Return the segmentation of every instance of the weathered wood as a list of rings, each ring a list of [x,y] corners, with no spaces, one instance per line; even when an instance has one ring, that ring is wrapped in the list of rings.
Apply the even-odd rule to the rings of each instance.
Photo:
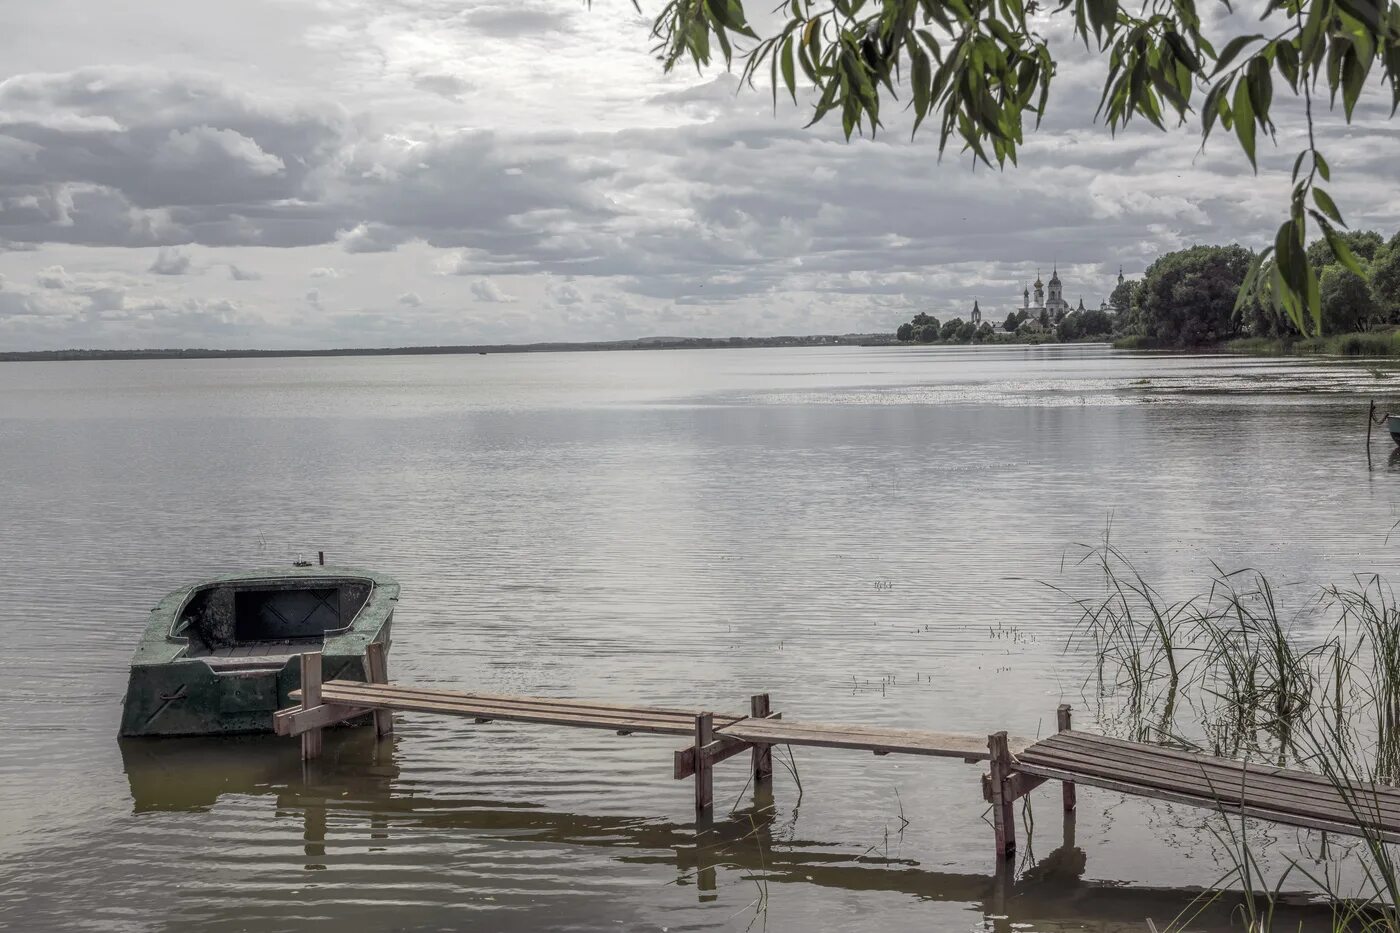
[[[369,682],[382,685],[388,685],[387,657],[384,642],[372,642],[365,647]],[[393,712],[389,709],[378,709],[373,712],[377,736],[391,735],[393,729]]]
[[[1229,804],[1195,795],[1156,788],[1147,788],[1140,784],[1085,775],[1078,772],[1036,765],[1036,773],[1050,779],[1069,780],[1129,795],[1157,799],[1256,818],[1284,824],[1353,836],[1365,835],[1362,827],[1354,823],[1334,821],[1281,812],[1250,804]],[[1387,842],[1400,843],[1400,832],[1374,828],[1370,830]]]
[[[1310,785],[1327,790],[1332,789],[1333,783],[1323,775],[1279,766],[1204,755],[1203,753],[1075,731],[1054,736],[1036,745],[1047,744],[1054,746],[1063,743],[1085,743],[1096,749],[1116,747],[1126,751],[1149,754],[1153,759],[1173,759],[1196,765],[1217,766],[1230,769],[1243,768],[1252,776],[1282,776],[1295,785]],[[1400,797],[1400,789],[1390,788],[1381,788],[1384,792]]]
[[[301,735],[312,729],[319,729],[363,716],[370,712],[366,709],[338,704],[323,704],[308,709],[299,706],[277,711],[273,716],[274,733],[283,736],[296,736]]]
[[[704,751],[714,740],[713,714],[708,711],[695,717],[694,724],[695,766],[695,803],[697,816],[709,811],[713,803],[713,765],[707,759]]]
[[[1084,783],[1108,780],[1140,787],[1142,796],[1151,796],[1157,790],[1193,796],[1204,801],[1226,805],[1249,804],[1275,812],[1334,821],[1386,826],[1400,830],[1400,818],[1377,803],[1384,798],[1367,788],[1357,788],[1350,805],[1335,789],[1327,793],[1311,788],[1304,796],[1275,777],[1267,786],[1253,781],[1241,784],[1239,771],[1232,777],[1208,774],[1203,770],[1191,775],[1183,765],[1172,765],[1173,770],[1154,769],[1150,763],[1121,763],[1087,758],[1080,755],[1040,751],[1023,757],[1018,767],[1025,772],[1039,774],[1048,768],[1080,774]]]
[[[685,720],[688,724],[704,710],[698,708],[684,709],[616,704],[570,698],[512,695],[457,691],[441,688],[399,684],[385,684],[383,688],[401,695],[420,695],[434,700],[447,699],[458,699],[485,703],[500,702],[514,707],[525,708],[538,706],[553,709],[568,708],[579,712],[626,713],[641,712],[660,717],[671,717]],[[326,686],[365,686],[361,681],[327,681]]]
[[[1057,710],[1057,732],[1062,733],[1070,731],[1072,727],[1072,707],[1068,704],[1060,704]],[[1073,811],[1076,807],[1076,790],[1073,782],[1062,782],[1062,805],[1065,812]]]
[[[322,695],[321,668],[322,656],[320,652],[305,652],[300,657],[300,666],[302,709],[308,710],[320,707],[322,703]],[[311,760],[319,757],[322,751],[322,733],[320,727],[312,727],[301,733],[301,756],[303,760]]]
[[[983,741],[971,735],[933,732],[847,724],[828,724],[769,718],[764,720],[747,718],[730,725],[720,725],[717,730],[722,734],[757,744],[811,746],[958,758],[968,761],[985,761],[990,756]],[[1008,743],[1020,748],[1030,744],[1024,739],[1008,739]]]
[[[1400,824],[1400,791],[1392,787],[1363,784],[1352,789],[1352,806],[1348,804],[1335,786],[1311,772],[1273,768],[1255,769],[1242,762],[1201,755],[1157,755],[1152,746],[1128,747],[1095,744],[1090,737],[1079,734],[1070,739],[1060,739],[1028,751],[1029,761],[1039,761],[1050,755],[1087,769],[1124,774],[1152,774],[1171,784],[1197,787],[1213,795],[1224,793],[1266,799],[1271,807],[1297,809],[1307,814],[1319,807],[1331,807],[1341,816],[1349,815],[1353,805]]]
[[[753,746],[748,743],[735,739],[720,736],[702,749],[697,749],[693,744],[676,750],[673,755],[673,779],[683,779],[696,774],[697,755],[702,755],[710,766],[739,754]]]
[[[766,787],[771,785],[773,772],[772,753],[772,744],[756,743],[751,745],[751,773],[757,787]],[[751,718],[758,720],[769,719],[772,715],[770,694],[762,693],[751,696]]]
[[[330,681],[323,686],[323,700],[374,709],[383,708],[527,722],[662,734],[686,735],[693,731],[693,717],[685,719],[669,712],[657,714],[653,710],[639,707],[611,707],[618,712],[591,712],[577,705],[555,707],[536,703],[516,704],[506,700],[479,701],[472,696],[449,691],[403,690],[393,685],[381,685],[347,681]],[[738,717],[724,717],[718,722],[729,723],[737,721]]]
[[[1012,801],[1025,796],[1045,782],[1047,778],[1022,771],[1014,771],[1003,781],[1003,785],[1006,789],[1008,798]],[[983,773],[982,778],[983,799],[990,804],[994,801],[991,777],[989,773]]]
[[[559,703],[532,698],[520,701],[515,698],[490,698],[451,691],[335,680],[327,682],[322,689],[327,699],[371,707],[452,714],[488,718],[666,734],[687,735],[692,731],[694,715],[641,707],[627,707],[566,702]],[[739,717],[716,717],[717,725],[737,722]]]
[[[998,859],[1008,859],[1014,855],[1016,845],[1013,800],[1012,791],[1007,784],[1012,772],[1014,759],[1009,749],[1007,733],[1003,731],[989,735],[987,741],[990,772],[988,779],[990,783],[991,805],[995,836],[995,849]]]

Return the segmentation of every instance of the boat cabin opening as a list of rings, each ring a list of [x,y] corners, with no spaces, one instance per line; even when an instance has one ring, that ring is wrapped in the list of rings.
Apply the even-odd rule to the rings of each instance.
[[[294,581],[245,581],[209,586],[193,593],[179,614],[170,634],[188,639],[187,657],[228,658],[286,655],[301,650],[316,650],[326,635],[348,629],[369,596],[372,586],[369,580],[345,579],[321,579]]]

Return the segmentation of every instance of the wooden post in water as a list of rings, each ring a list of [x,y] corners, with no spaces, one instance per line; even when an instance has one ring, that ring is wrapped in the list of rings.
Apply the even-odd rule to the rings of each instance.
[[[366,646],[366,657],[368,678],[371,683],[388,684],[386,651],[383,642],[372,642]],[[392,734],[393,728],[393,715],[391,709],[375,709],[374,718],[377,735],[381,737]]]
[[[1369,454],[1371,443],[1372,428],[1374,423],[1374,416],[1376,405],[1374,399],[1370,400],[1367,421],[1367,449]]]
[[[307,652],[300,655],[301,693],[301,705],[303,710],[309,710],[321,705],[322,671],[322,652]],[[322,732],[319,726],[303,732],[301,736],[301,756],[303,760],[311,760],[319,757],[322,751]]]
[[[989,735],[991,801],[997,857],[1004,859],[1014,856],[1016,844],[1013,800],[1008,783],[1013,766],[1013,760],[1009,749],[1007,732],[1002,731]]]
[[[1063,781],[1062,786],[1063,809],[1067,813],[1076,809],[1076,793],[1075,784],[1070,781]],[[1071,705],[1062,703],[1057,709],[1057,732],[1065,732],[1071,730]]]
[[[712,778],[713,764],[705,753],[706,748],[714,741],[713,722],[713,713],[705,712],[695,717],[694,739],[695,751],[695,802],[697,818],[709,811],[713,803],[713,782]]]
[[[325,562],[324,551],[318,551],[318,561],[319,565],[324,566]]]
[[[771,786],[773,770],[772,757],[772,745],[754,744],[751,753],[752,771],[756,789],[765,788]],[[771,703],[769,694],[764,693],[751,696],[751,717],[755,719],[767,719],[771,714]]]

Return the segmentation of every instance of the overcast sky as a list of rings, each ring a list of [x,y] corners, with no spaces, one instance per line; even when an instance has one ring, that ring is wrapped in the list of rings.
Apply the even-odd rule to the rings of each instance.
[[[1132,277],[1161,252],[1200,242],[1266,243],[1282,217],[1298,123],[1281,118],[1279,149],[1265,155],[1256,178],[1224,134],[1201,155],[1195,128],[1164,135],[1145,126],[1114,137],[1091,121],[1103,66],[1048,23],[1063,65],[1045,126],[1022,150],[1020,168],[977,170],[952,151],[940,165],[932,134],[911,142],[899,117],[880,139],[841,142],[836,124],[803,131],[807,111],[772,103],[766,90],[739,93],[724,73],[664,75],[650,53],[649,22],[620,0],[438,0],[144,0],[139,5],[50,0],[0,3],[0,349],[175,346],[314,347],[889,331],[917,311],[965,316],[975,297],[989,316],[1003,316],[1035,273],[1058,263],[1068,300],[1098,306],[1121,266]],[[1350,128],[1328,132],[1337,199],[1355,226],[1400,229],[1400,133],[1377,105]]]

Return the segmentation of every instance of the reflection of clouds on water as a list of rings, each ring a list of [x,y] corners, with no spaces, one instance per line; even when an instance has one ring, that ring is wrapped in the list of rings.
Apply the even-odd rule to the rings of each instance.
[[[1268,570],[1285,600],[1304,600],[1315,585],[1391,564],[1398,499],[1378,445],[1367,473],[1363,395],[1274,391],[1357,378],[1365,370],[1328,364],[1113,354],[1101,348],[926,351],[913,348],[822,349],[0,365],[0,470],[7,488],[0,556],[11,588],[0,607],[0,633],[10,666],[0,716],[9,725],[0,809],[0,888],[69,892],[63,906],[114,926],[167,909],[172,922],[229,919],[244,897],[291,916],[310,905],[350,929],[392,915],[403,926],[431,926],[476,897],[517,898],[519,925],[719,925],[754,897],[750,850],[718,867],[718,899],[703,906],[678,879],[678,828],[690,821],[691,788],[668,778],[677,741],[404,716],[389,763],[337,735],[312,784],[326,827],[308,841],[295,742],[268,757],[173,765],[134,798],[114,738],[128,660],[154,599],[193,579],[326,551],[328,561],[384,569],[403,583],[389,668],[394,679],[451,688],[735,711],[766,690],[787,717],[905,727],[1043,733],[1061,699],[1085,710],[1086,657],[1064,646],[1075,615],[1045,581],[1072,591],[1088,581],[1073,544],[1100,541],[1112,515],[1113,538],[1169,596],[1193,595],[1213,562]],[[791,866],[769,890],[774,929],[853,928],[878,914],[892,930],[966,927],[966,906],[983,902],[953,877],[987,880],[991,844],[975,767],[808,750],[797,754],[803,791],[779,776],[775,843]],[[1081,925],[1106,922],[1111,883],[1177,888],[1215,881],[1214,837],[1198,823],[1162,841],[1180,814],[1086,790],[1077,832],[1091,896],[1062,908]],[[897,865],[842,872],[897,822],[896,790],[907,817]],[[716,801],[746,806],[744,766],[718,767]],[[1218,391],[1254,380],[1268,392]],[[385,812],[388,841],[368,822]],[[1181,391],[1202,378],[1209,394]]]

